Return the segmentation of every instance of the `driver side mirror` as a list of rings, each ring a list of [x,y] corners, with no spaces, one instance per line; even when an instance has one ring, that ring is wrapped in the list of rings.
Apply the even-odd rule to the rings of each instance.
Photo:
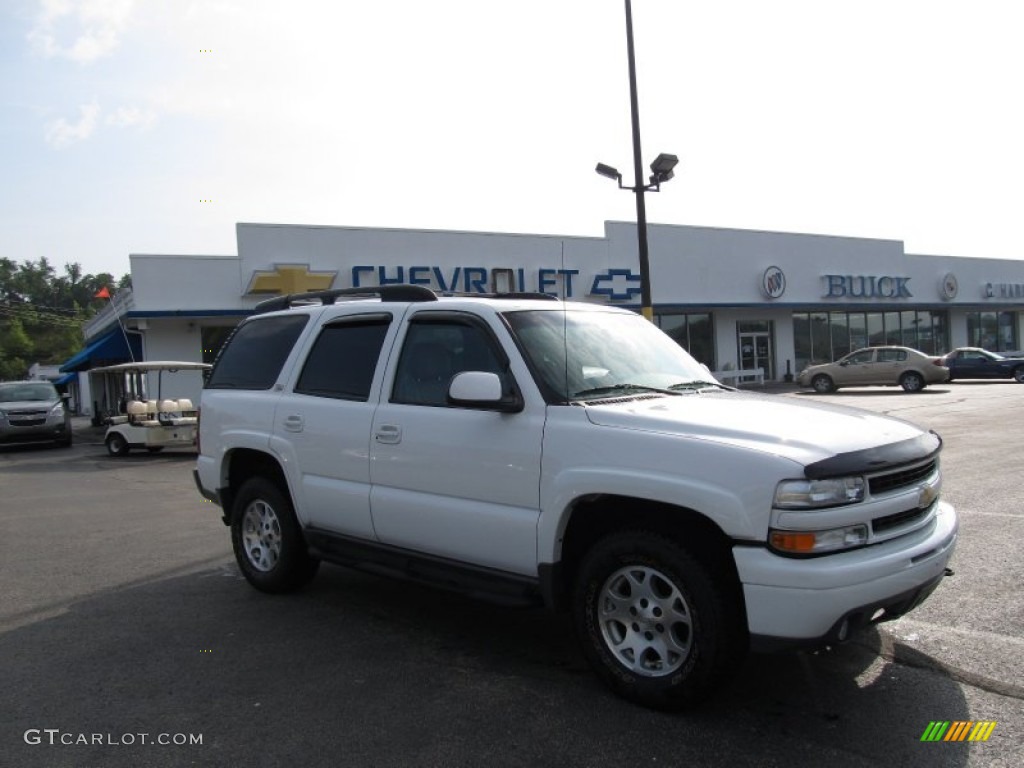
[[[450,403],[465,407],[492,410],[508,413],[520,412],[525,404],[519,395],[504,397],[502,393],[502,385],[501,378],[493,372],[475,371],[464,371],[457,374],[450,383],[448,397]]]

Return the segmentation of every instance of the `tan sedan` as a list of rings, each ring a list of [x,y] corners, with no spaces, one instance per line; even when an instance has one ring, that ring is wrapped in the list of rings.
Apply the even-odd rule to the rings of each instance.
[[[811,387],[821,393],[831,392],[843,387],[877,385],[899,385],[907,392],[918,392],[930,384],[941,383],[949,381],[950,373],[940,359],[906,347],[884,346],[857,350],[832,363],[808,366],[797,375],[797,383],[803,387]]]

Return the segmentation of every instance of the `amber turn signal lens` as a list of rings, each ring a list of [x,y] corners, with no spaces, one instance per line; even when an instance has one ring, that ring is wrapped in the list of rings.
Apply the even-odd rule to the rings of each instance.
[[[793,533],[787,532],[775,531],[771,533],[770,542],[772,547],[779,551],[797,553],[809,553],[813,551],[815,546],[816,540],[815,534],[811,533]]]

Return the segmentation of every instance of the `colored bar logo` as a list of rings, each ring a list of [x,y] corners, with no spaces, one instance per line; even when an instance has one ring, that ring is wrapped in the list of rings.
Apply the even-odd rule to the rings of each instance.
[[[996,721],[931,721],[920,738],[922,742],[954,741],[959,742],[967,741],[972,742],[988,741],[997,723]]]

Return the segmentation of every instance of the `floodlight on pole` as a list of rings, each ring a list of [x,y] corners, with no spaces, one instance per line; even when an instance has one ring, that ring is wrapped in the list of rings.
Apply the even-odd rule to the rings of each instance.
[[[617,181],[619,188],[633,191],[636,197],[638,252],[641,287],[641,312],[646,319],[653,322],[645,201],[644,194],[648,191],[660,192],[660,185],[673,178],[678,159],[675,155],[660,153],[650,167],[652,172],[648,184],[642,184],[641,149],[632,23],[631,0],[625,0],[627,47],[629,74],[634,172],[634,186],[623,186],[621,174],[613,167],[598,162],[596,170],[598,174]]]

